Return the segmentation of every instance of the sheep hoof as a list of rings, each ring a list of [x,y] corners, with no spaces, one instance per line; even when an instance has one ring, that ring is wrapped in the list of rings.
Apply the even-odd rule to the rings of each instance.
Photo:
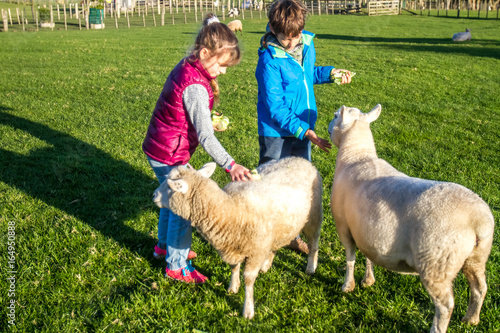
[[[229,292],[227,293],[237,294],[239,289],[238,287],[232,287],[230,286],[227,291]]]
[[[243,318],[249,319],[253,319],[254,315],[254,312],[252,311],[246,311],[244,310],[243,316],[245,317]]]
[[[342,292],[346,292],[345,293],[353,291],[355,287],[355,283],[344,283],[344,285],[342,287]]]
[[[369,287],[373,285],[375,281],[375,279],[371,278],[366,278],[368,279],[363,279],[361,282],[362,287]]]
[[[470,318],[466,316],[462,318],[461,321],[471,325],[478,325],[479,321],[480,321],[479,318]]]
[[[306,270],[306,274],[311,275],[313,275],[315,273],[315,269],[313,269],[307,268]]]

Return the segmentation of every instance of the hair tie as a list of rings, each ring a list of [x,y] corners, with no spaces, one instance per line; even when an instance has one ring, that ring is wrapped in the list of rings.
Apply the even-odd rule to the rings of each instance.
[[[206,24],[207,26],[213,23],[220,23],[219,19],[215,16],[211,17],[211,18],[207,20],[207,24]]]

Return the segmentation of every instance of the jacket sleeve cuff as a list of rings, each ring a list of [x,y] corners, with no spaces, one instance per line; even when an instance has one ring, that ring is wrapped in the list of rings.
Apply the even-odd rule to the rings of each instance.
[[[305,134],[310,127],[307,124],[303,126],[305,127],[300,126],[298,129],[294,134],[295,137],[299,139],[303,139]]]
[[[234,159],[225,169],[226,172],[229,173],[235,164],[235,163]]]

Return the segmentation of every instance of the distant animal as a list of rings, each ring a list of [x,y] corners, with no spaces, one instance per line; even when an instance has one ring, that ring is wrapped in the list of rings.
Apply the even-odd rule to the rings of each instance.
[[[231,182],[222,189],[210,178],[216,167],[215,163],[207,163],[199,171],[177,167],[169,173],[168,178],[155,192],[153,201],[161,208],[169,208],[176,214],[190,221],[202,236],[213,245],[223,260],[231,266],[232,273],[228,292],[238,293],[240,285],[240,266],[244,261],[245,299],[243,311],[244,317],[250,319],[254,318],[254,306],[253,295],[254,283],[259,272],[265,272],[271,267],[276,251],[289,244],[302,231],[308,240],[309,250],[306,273],[313,274],[317,268],[319,238],[323,215],[322,210],[322,180],[316,168],[306,159],[295,157],[289,157],[277,161],[266,163],[258,167],[257,171],[262,179],[245,182]]]
[[[231,17],[238,17],[240,13],[238,8],[233,8],[228,12],[228,16]]]
[[[368,113],[362,113],[359,109],[342,106],[336,113],[328,128],[332,141],[338,148],[331,198],[331,209],[339,237],[346,250],[347,269],[342,291],[349,292],[355,288],[354,271],[356,246],[366,256],[366,270],[362,285],[369,286],[375,282],[372,264],[405,274],[418,274],[435,305],[435,313],[431,332],[446,332],[454,306],[452,283],[461,268],[469,283],[471,295],[467,312],[462,320],[470,324],[478,324],[481,309],[487,290],[485,267],[492,247],[494,228],[494,218],[488,205],[477,195],[463,186],[453,183],[426,180],[410,177],[400,172],[384,160],[377,157],[374,141],[369,125],[378,118],[382,107],[378,105]]]
[[[471,29],[466,29],[466,31],[464,32],[459,32],[454,34],[452,38],[453,41],[466,41],[471,40]]]
[[[227,25],[230,29],[231,30],[236,34],[237,31],[241,31],[240,32],[242,36],[242,22],[239,20],[235,20],[228,22]]]

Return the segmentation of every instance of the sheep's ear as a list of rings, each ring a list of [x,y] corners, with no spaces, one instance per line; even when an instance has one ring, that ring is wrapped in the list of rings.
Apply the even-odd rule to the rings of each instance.
[[[344,104],[340,109],[341,122],[342,126],[344,126],[348,124],[352,121],[352,118],[350,114],[349,113],[348,109]]]
[[[381,110],[381,104],[377,104],[370,112],[366,113],[366,118],[369,123],[373,122],[374,121],[380,116]]]
[[[214,172],[216,168],[216,163],[212,162],[208,162],[210,163],[206,163],[199,171],[204,177],[209,178]]]
[[[183,194],[185,194],[188,190],[188,185],[185,181],[181,179],[173,180],[171,179],[167,179],[167,182],[169,186],[172,190],[176,192],[180,192]]]

